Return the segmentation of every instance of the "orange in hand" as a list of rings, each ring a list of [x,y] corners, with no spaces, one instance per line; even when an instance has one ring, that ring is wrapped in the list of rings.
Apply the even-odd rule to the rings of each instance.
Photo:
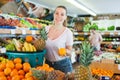
[[[58,52],[60,56],[65,56],[66,54],[66,49],[64,48],[59,48]]]

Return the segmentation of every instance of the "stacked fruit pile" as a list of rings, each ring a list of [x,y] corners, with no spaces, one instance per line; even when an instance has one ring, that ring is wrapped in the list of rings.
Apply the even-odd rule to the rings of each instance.
[[[91,71],[92,71],[92,75],[96,75],[100,77],[101,76],[107,76],[111,78],[113,76],[114,72],[110,70],[107,70],[98,68],[94,69],[96,68],[92,68]]]
[[[67,80],[65,78],[65,74],[62,72],[58,70],[55,70],[47,64],[43,64],[43,66],[39,66],[34,69],[32,69],[32,72],[35,80]]]
[[[14,60],[10,60],[5,63],[0,63],[0,80],[26,80],[24,79],[29,80],[34,80],[33,75],[32,77],[32,72],[30,71],[31,67],[29,63],[25,62],[27,63],[22,63],[22,60],[19,58],[15,58]]]
[[[62,72],[58,70],[53,70],[55,69],[51,67],[47,64],[43,64],[42,66],[38,66],[34,68],[32,68],[30,64],[28,62],[24,62],[24,64],[21,58],[16,58],[12,60],[8,60],[7,62],[0,62],[0,80],[64,80],[65,78],[65,74]]]
[[[17,39],[13,38],[13,40],[12,38],[10,42],[10,39],[8,44],[5,45],[7,46],[5,46],[7,51],[13,51],[26,52],[36,52],[36,49],[32,43],[28,42],[25,40],[21,42],[20,39]],[[32,37],[32,36],[31,35],[31,37]]]
[[[22,42],[21,43],[20,39],[16,39],[14,38],[8,41],[10,42],[7,44],[6,43],[6,47],[5,45],[7,51],[12,51],[25,52],[34,52],[43,50],[45,46],[45,42],[44,44],[41,40],[38,39],[34,40],[32,39],[31,42],[28,38],[25,40],[24,38]],[[33,38],[34,37],[30,36],[28,37]],[[43,46],[44,47],[39,47],[39,46]],[[29,36],[25,36],[27,37]]]

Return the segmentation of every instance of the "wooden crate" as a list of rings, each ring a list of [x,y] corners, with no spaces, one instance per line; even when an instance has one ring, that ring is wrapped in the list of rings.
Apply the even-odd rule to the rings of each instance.
[[[93,63],[89,66],[92,68],[100,68],[106,70],[110,70],[117,74],[120,74],[120,70],[118,68],[119,65],[118,64],[114,64],[112,60],[104,60],[100,62],[91,62]],[[110,61],[111,61],[111,62],[110,63]]]

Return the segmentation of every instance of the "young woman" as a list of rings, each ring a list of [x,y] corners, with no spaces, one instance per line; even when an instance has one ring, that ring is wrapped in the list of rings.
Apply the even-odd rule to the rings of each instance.
[[[73,34],[69,28],[68,29],[66,25],[67,13],[67,9],[63,6],[59,6],[55,9],[54,13],[53,18],[54,16],[53,25],[49,26],[46,27],[46,29],[48,33],[48,38],[46,42],[46,46],[47,54],[45,55],[46,59],[46,63],[53,67],[54,69],[59,70],[65,73],[69,73],[73,71],[72,66],[71,59],[70,61],[70,56],[72,48],[73,42]],[[66,50],[66,55],[64,56],[60,56],[58,52],[60,48],[65,48]]]

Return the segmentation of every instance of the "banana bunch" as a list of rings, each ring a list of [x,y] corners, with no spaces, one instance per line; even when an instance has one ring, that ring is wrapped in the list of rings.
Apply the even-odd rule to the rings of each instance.
[[[23,52],[36,52],[36,48],[30,43],[26,42],[24,42],[22,49]]]

